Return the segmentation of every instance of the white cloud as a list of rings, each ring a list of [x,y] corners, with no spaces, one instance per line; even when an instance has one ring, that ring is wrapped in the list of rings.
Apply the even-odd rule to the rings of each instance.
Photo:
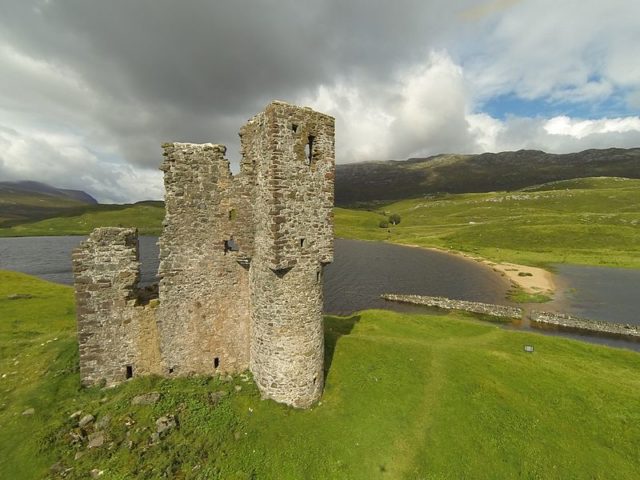
[[[638,87],[640,83],[640,65],[633,61],[640,46],[640,31],[637,20],[640,15],[640,3],[632,0],[567,0],[560,2],[553,0],[520,1],[497,15],[488,15],[468,26],[467,33],[462,35],[455,48],[456,56],[462,58],[466,73],[478,100],[486,100],[498,95],[514,94],[525,99],[548,99],[579,102],[605,99],[619,88]]]
[[[310,105],[320,111],[336,115],[336,148],[341,158],[357,161],[375,158],[382,159],[387,158],[391,153],[389,149],[391,140],[389,128],[394,118],[383,109],[375,99],[371,99],[355,86],[340,83],[333,87],[320,86],[315,98],[302,99],[300,103]]]
[[[544,123],[544,128],[547,133],[554,135],[562,135],[569,136],[581,139],[593,134],[614,133],[640,132],[640,117],[611,118],[607,118],[595,120],[587,120],[573,119],[566,116],[559,116],[550,119]]]
[[[552,118],[508,116],[504,121],[482,112],[474,112],[473,107],[477,104],[462,67],[456,64],[446,52],[430,52],[423,63],[397,73],[395,85],[369,87],[355,80],[342,82],[334,86],[321,86],[313,98],[302,99],[303,103],[336,116],[338,125],[337,154],[339,162],[424,156],[440,153],[477,153],[491,151],[516,150],[525,148],[564,153],[592,148],[607,148],[611,146],[630,147],[640,145],[640,117],[626,117],[589,120],[558,116]],[[581,93],[575,90],[575,94],[584,98],[603,95],[608,89],[606,84],[586,83]]]
[[[474,139],[476,147],[473,152],[493,152],[498,151],[498,137],[503,134],[506,128],[503,122],[484,113],[477,114],[469,114],[466,118],[469,125],[469,133]]]
[[[27,179],[41,181],[58,187],[76,189],[89,191],[102,202],[123,202],[162,198],[162,190],[161,175],[159,171],[136,168],[117,159],[109,161],[106,154],[100,155],[84,147],[82,139],[70,134],[48,134],[41,131],[34,132],[22,131],[0,125],[0,179],[17,181]]]
[[[502,151],[523,149],[533,149],[542,150],[552,153],[569,153],[594,148],[608,148],[613,147],[628,148],[640,146],[640,117],[627,117],[592,120],[577,119],[564,116],[555,117],[548,119],[540,117],[536,118],[516,117],[512,116],[503,121],[492,119],[485,123],[479,122],[476,136],[481,139],[483,135],[491,138],[493,145],[488,151]]]
[[[301,98],[299,102],[336,116],[337,131],[337,158],[339,162],[394,158],[403,159],[407,157],[453,151],[462,147],[470,149],[474,142],[468,132],[466,113],[468,103],[465,83],[462,70],[445,52],[430,52],[423,63],[398,71],[392,85],[370,85],[356,79],[342,80],[336,85],[319,87],[314,97]]]
[[[444,52],[431,52],[425,62],[399,74],[399,89],[400,95],[393,126],[393,150],[405,156],[412,156],[451,151],[457,148],[466,149],[471,145],[466,118],[468,103],[468,96],[462,68],[454,63],[450,56]]]
[[[47,0],[16,0],[5,2],[0,28],[0,179],[32,179],[88,191],[102,200],[158,198],[162,192],[159,144],[168,140],[227,143],[231,157],[237,164],[237,131],[241,124],[273,98],[307,104],[337,117],[336,145],[339,162],[424,156],[445,152],[475,152],[535,148],[561,152],[600,147],[640,145],[637,117],[624,116],[640,107],[640,64],[634,60],[640,50],[640,2],[633,0],[492,0],[371,2],[318,2],[313,8],[274,1],[269,7],[247,8],[244,2],[154,2],[153,15],[137,2],[51,2]],[[500,97],[523,99],[538,107],[537,113],[510,116],[507,110],[494,119],[482,107],[489,102],[499,106]],[[585,118],[565,118],[560,107],[570,102]]]

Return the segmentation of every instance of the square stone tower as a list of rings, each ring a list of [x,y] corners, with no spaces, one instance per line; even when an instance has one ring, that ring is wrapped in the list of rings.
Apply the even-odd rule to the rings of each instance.
[[[165,160],[166,215],[161,236],[158,299],[149,299],[149,291],[138,288],[139,269],[136,234],[130,229],[97,229],[74,253],[82,382],[88,385],[103,381],[112,385],[139,374],[185,375],[243,371],[250,368],[263,396],[298,407],[307,407],[318,399],[323,389],[323,363],[322,268],[333,260],[334,142],[334,119],[321,113],[280,102],[272,102],[241,129],[242,160],[240,174],[231,175],[224,145],[172,143],[164,144]]]

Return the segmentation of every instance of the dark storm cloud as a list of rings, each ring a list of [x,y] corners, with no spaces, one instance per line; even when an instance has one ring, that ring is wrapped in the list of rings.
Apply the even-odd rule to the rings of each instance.
[[[360,75],[372,84],[390,76],[396,66],[411,62],[433,36],[437,1],[429,8],[422,1],[386,2],[354,1],[301,2],[297,1],[205,1],[131,0],[100,1],[70,0],[15,1],[3,2],[0,8],[0,67],[2,71],[0,101],[6,127],[22,127],[21,142],[31,142],[31,151],[44,141],[29,134],[42,131],[49,135],[64,132],[77,136],[82,144],[99,156],[118,156],[126,163],[149,169],[157,167],[160,160],[158,144],[165,140],[216,141],[230,145],[230,157],[237,159],[237,131],[241,124],[273,98],[294,101],[343,76]],[[0,175],[15,176],[24,169],[3,166]],[[55,163],[65,160],[64,152],[58,150]],[[54,173],[51,181],[62,181]]]
[[[580,69],[568,60],[586,58],[582,53],[592,42],[589,32],[604,19],[605,2],[583,0],[581,10],[595,12],[584,25],[568,22],[562,50],[553,41],[556,29],[536,2],[503,0],[413,1],[330,0],[310,2],[282,0],[2,0],[0,8],[0,179],[36,179],[71,188],[86,188],[105,201],[162,196],[158,166],[161,160],[159,144],[167,140],[227,143],[231,160],[238,160],[238,128],[272,99],[306,103],[335,115],[341,130],[336,144],[338,161],[386,158],[491,147],[506,128],[488,117],[471,117],[475,100],[522,90],[527,98],[558,94],[557,86],[572,87],[580,96],[608,95],[607,85],[625,85],[631,98],[640,88],[633,69],[617,67],[616,56],[596,64],[609,65],[611,73],[598,89],[584,85],[593,75],[573,78]],[[634,32],[633,15],[619,14],[610,21],[622,27],[606,31],[621,39],[609,49],[613,53],[635,48],[625,32]],[[560,4],[538,0],[554,7],[554,17],[559,22],[574,16],[576,1]],[[544,70],[544,86],[536,74]],[[548,51],[559,51],[559,55],[543,55]]]
[[[365,70],[369,76],[386,76],[393,70],[394,64],[405,62],[425,49],[435,18],[424,2],[355,2],[245,1],[191,1],[139,0],[93,1],[79,0],[36,2],[20,0],[5,5],[0,20],[5,41],[23,54],[71,69],[90,85],[96,94],[122,102],[132,100],[144,107],[160,104],[178,109],[183,116],[231,115],[252,112],[270,99],[291,97],[354,70]]]

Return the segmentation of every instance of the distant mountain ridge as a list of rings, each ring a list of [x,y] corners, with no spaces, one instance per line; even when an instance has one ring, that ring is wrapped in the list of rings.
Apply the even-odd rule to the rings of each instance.
[[[60,198],[64,198],[77,201],[81,203],[90,204],[98,204],[97,200],[93,197],[85,192],[80,190],[64,189],[57,188],[44,183],[33,181],[18,181],[16,182],[0,182],[0,193],[5,194],[40,194]]]
[[[0,226],[5,226],[26,221],[33,221],[54,216],[98,204],[97,200],[85,192],[79,190],[61,189],[40,182],[30,181],[7,182],[0,182]]]
[[[568,154],[552,154],[536,150],[523,150],[508,152],[467,155],[444,154],[425,158],[414,158],[402,161],[379,161],[337,165],[336,178],[336,205],[350,205],[375,201],[397,200],[437,193],[463,193],[513,190],[554,181],[576,178],[607,176],[640,178],[640,148],[623,149],[612,148],[608,149],[594,149]]]

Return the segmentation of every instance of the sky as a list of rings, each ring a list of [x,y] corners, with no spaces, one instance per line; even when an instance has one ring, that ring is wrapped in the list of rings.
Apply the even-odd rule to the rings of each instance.
[[[275,99],[315,108],[336,117],[336,159],[338,163],[420,157],[438,154],[534,149],[562,154],[591,148],[640,147],[640,2],[636,0],[315,0],[0,0],[0,181],[37,180],[59,187],[85,190],[104,203],[163,198],[161,143],[169,141],[225,143],[234,170],[239,162],[238,128]]]

